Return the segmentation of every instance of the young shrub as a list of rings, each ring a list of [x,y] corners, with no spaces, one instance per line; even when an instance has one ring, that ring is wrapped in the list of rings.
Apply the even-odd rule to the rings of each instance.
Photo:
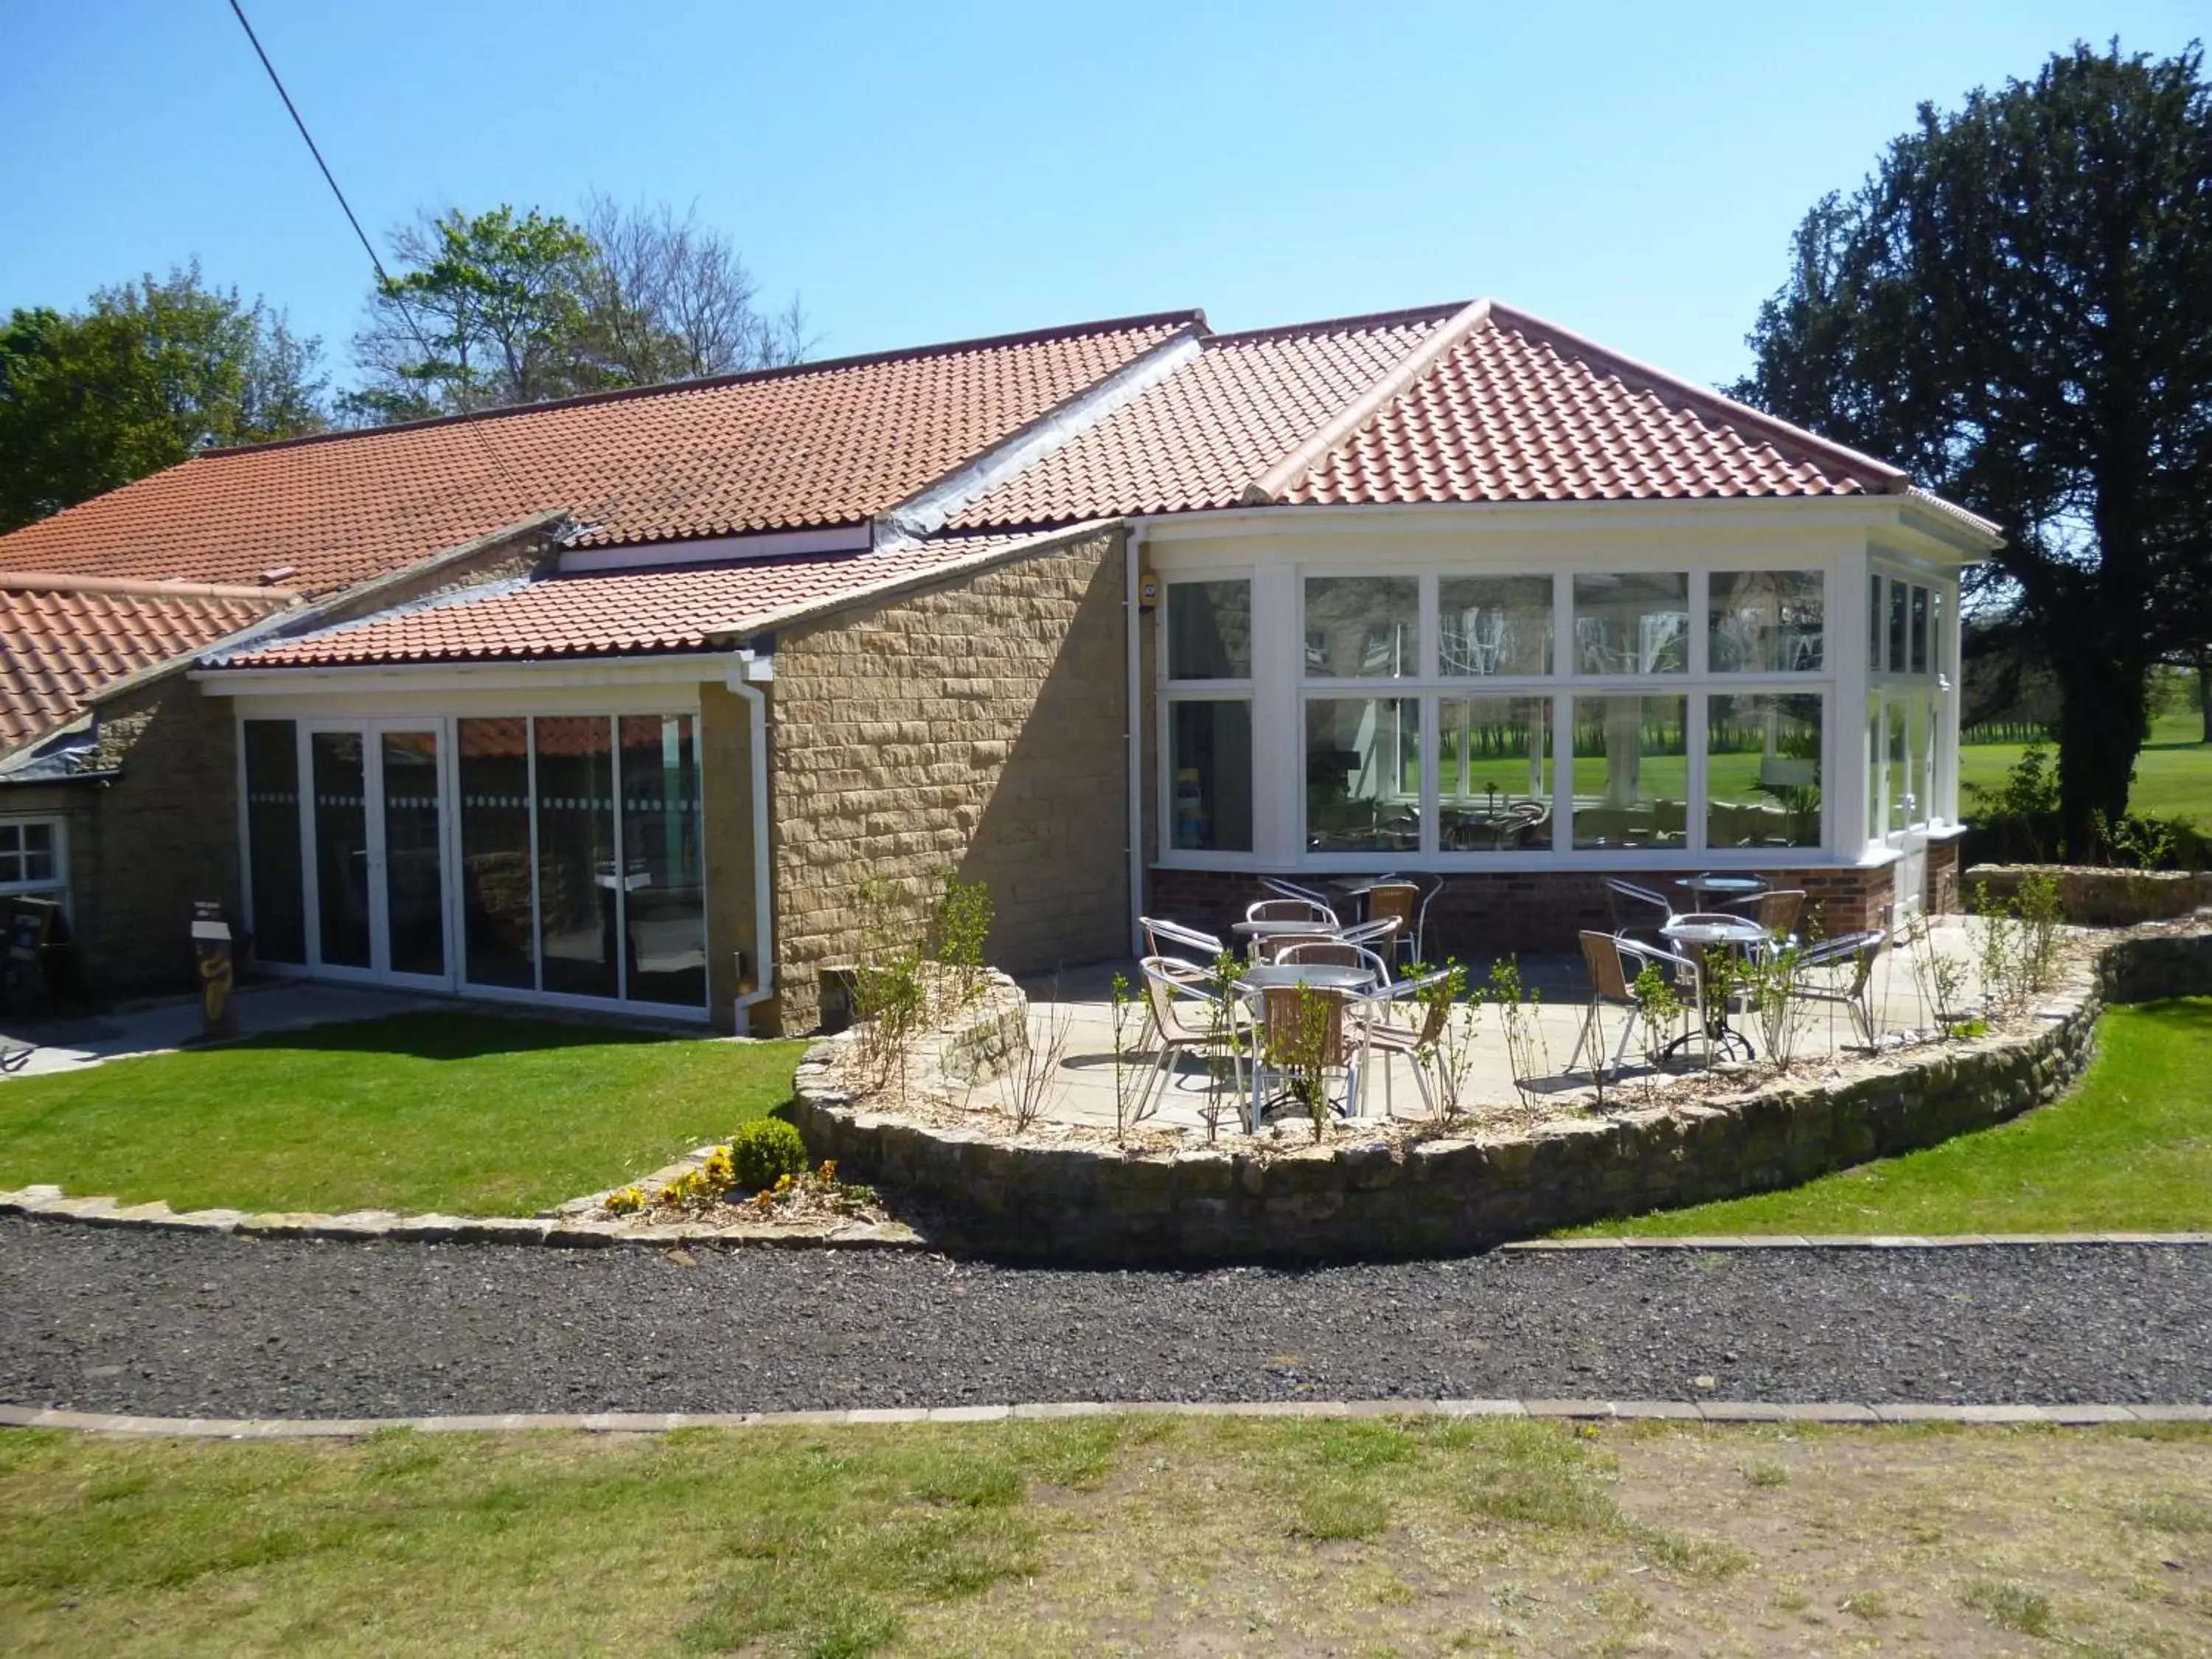
[[[773,1189],[781,1178],[804,1174],[807,1168],[807,1152],[797,1129],[779,1119],[763,1119],[744,1125],[732,1136],[729,1148],[734,1188],[754,1193]]]
[[[930,954],[933,959],[953,970],[961,1003],[971,1002],[981,988],[985,946],[994,916],[994,901],[986,884],[963,881],[954,870],[945,872],[943,890],[930,916]]]

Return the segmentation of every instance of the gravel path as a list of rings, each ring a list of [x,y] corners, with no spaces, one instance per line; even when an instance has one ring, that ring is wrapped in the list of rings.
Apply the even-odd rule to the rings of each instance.
[[[0,1218],[0,1401],[158,1415],[344,1416],[519,1412],[752,1410],[1073,1400],[1565,1397],[2005,1403],[2212,1402],[2212,1249],[2061,1246],[1913,1251],[1561,1252],[1310,1271],[1107,1272],[1002,1267],[914,1255],[697,1248],[687,1267],[655,1250],[345,1244],[128,1231]]]

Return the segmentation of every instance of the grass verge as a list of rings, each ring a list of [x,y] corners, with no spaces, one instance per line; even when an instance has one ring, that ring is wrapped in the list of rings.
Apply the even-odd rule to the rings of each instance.
[[[340,1212],[358,1208],[522,1214],[649,1170],[787,1100],[800,1043],[742,1044],[459,1012],[429,1012],[327,1026],[0,1083],[0,1188],[43,1182],[139,1201],[162,1198],[176,1206]]]
[[[2212,1487],[2212,1436],[2195,1431],[1793,1430],[1660,1424],[1575,1426],[1539,1420],[1289,1421],[1130,1418],[951,1427],[696,1431],[656,1437],[381,1436],[355,1445],[101,1440],[18,1431],[0,1434],[0,1632],[15,1654],[697,1653],[819,1656],[1145,1652],[1342,1654],[1858,1651],[2016,1652],[2022,1634],[2082,1654],[2202,1655],[2212,1599],[2201,1493]]]
[[[1826,1176],[1794,1188],[1577,1228],[1573,1233],[1668,1236],[1723,1234],[1941,1234],[2038,1231],[2212,1231],[2212,1000],[2199,997],[2112,1009],[2100,1021],[2098,1053],[2079,1085],[2061,1100],[1994,1128],[1959,1137],[1931,1148]]]

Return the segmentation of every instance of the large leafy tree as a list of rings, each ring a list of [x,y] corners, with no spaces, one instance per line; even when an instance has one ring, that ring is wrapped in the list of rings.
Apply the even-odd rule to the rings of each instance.
[[[0,531],[14,528],[190,457],[201,447],[292,436],[323,427],[318,342],[293,336],[282,315],[233,291],[209,289],[195,264],[97,292],[86,312],[66,314],[50,308],[16,309],[0,330]]]
[[[1751,337],[1757,368],[1736,390],[1749,401],[1905,465],[1930,486],[2000,522],[2009,540],[1982,574],[1979,613],[2021,631],[2050,664],[2062,690],[2058,774],[2065,835],[2077,850],[2097,846],[2099,820],[2124,812],[2154,665],[2212,638],[2212,101],[2196,46],[2171,58],[2121,55],[2118,44],[2053,56],[2034,79],[1971,94],[1954,113],[1923,105],[1916,130],[1896,140],[1857,193],[1819,203],[1796,232],[1790,279],[1762,308]]]
[[[756,282],[728,238],[668,209],[631,208],[595,196],[580,222],[504,205],[475,216],[455,210],[428,216],[394,234],[392,252],[399,274],[380,283],[356,349],[372,379],[341,402],[349,417],[368,422],[447,413],[798,362],[811,344],[798,307],[772,317],[759,308]]]

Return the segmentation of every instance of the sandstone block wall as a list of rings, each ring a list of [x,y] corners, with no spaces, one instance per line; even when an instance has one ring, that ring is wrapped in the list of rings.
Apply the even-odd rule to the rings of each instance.
[[[778,635],[771,711],[772,815],[781,1024],[786,1031],[811,1030],[818,1021],[823,968],[853,961],[862,945],[859,887],[872,878],[897,881],[921,899],[945,869],[989,887],[997,913],[986,957],[1012,973],[1046,970],[1124,953],[1127,937],[1126,691],[1122,535],[1118,529],[1092,533],[951,583]]]
[[[2212,873],[2055,866],[1978,865],[1965,871],[1961,884],[1968,899],[1978,902],[1984,889],[1993,908],[2014,899],[2024,879],[2040,874],[2057,878],[2060,910],[2066,921],[2081,925],[2113,927],[2185,916],[2212,902]]]

